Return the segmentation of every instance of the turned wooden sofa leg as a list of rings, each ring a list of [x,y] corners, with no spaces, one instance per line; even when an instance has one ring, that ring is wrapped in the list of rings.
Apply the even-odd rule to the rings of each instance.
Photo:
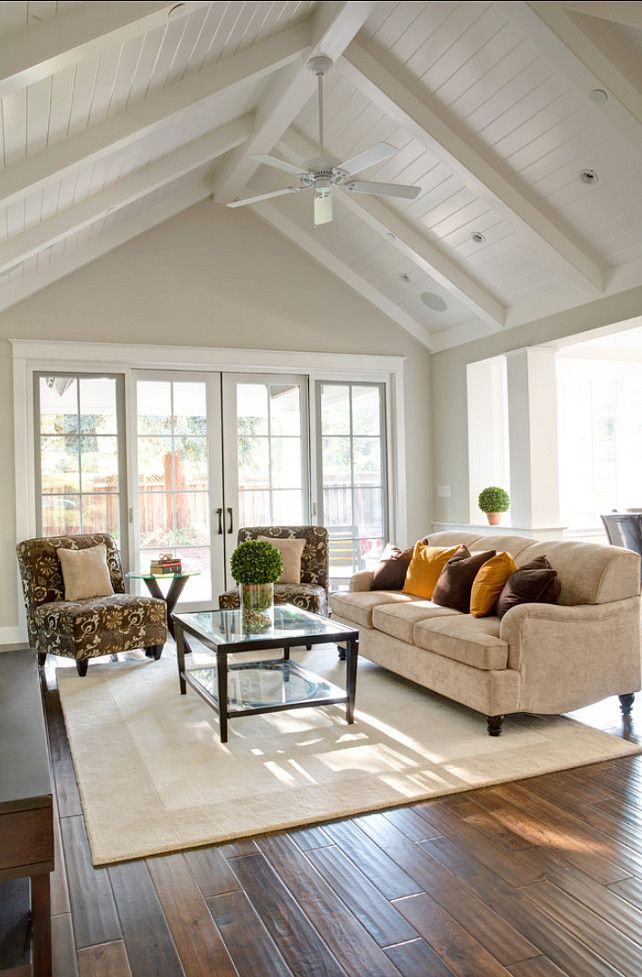
[[[632,711],[635,695],[634,693],[628,693],[619,695],[620,706],[623,716],[630,716]]]
[[[47,653],[43,653],[39,652],[37,653],[38,665],[40,667],[44,667],[46,663],[47,655]]]
[[[503,721],[505,716],[501,715],[499,716],[487,716],[487,722],[488,734],[493,737],[497,737],[501,735]]]
[[[78,673],[80,677],[85,677],[87,673],[89,659],[82,660],[76,660],[76,666]]]

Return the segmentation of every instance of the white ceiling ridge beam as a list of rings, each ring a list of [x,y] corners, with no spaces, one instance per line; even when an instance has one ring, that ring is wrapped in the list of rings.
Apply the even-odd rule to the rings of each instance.
[[[115,228],[84,244],[78,249],[53,261],[50,265],[15,282],[0,286],[0,312],[1,312],[82,267],[205,199],[211,195],[211,181],[201,180],[154,206]]]
[[[591,16],[638,29],[642,29],[642,4],[628,0],[587,0],[575,2],[575,0],[561,0],[555,5],[572,12]]]
[[[251,156],[270,152],[314,93],[317,81],[304,64],[311,55],[324,54],[336,61],[361,28],[376,7],[375,2],[325,2],[318,5],[313,15],[311,37],[311,49],[301,58],[273,79],[262,97],[256,111],[256,131],[248,144],[230,156],[218,170],[214,198],[217,203],[228,203],[237,198],[260,166]]]
[[[273,204],[266,202],[250,207],[255,214],[322,265],[326,270],[334,275],[416,339],[432,352],[431,334],[412,317],[381,292],[371,283],[353,270],[326,247],[312,234],[292,220]]]
[[[249,113],[185,145],[119,181],[108,188],[0,243],[0,274],[71,234],[83,229],[111,212],[122,208],[210,162],[244,142],[252,132],[253,116]]]
[[[379,63],[364,45],[353,41],[345,51],[341,65],[342,72],[385,113],[419,140],[467,185],[496,209],[513,219],[517,217],[529,232],[554,252],[564,271],[593,295],[602,293],[604,289],[604,270],[547,214],[541,204],[534,201],[526,191],[518,186],[513,174],[474,137],[461,135],[461,124],[424,91],[419,99],[397,78]]]
[[[430,276],[478,317],[494,332],[502,329],[507,311],[501,303],[443,251],[428,240],[406,220],[377,199],[367,195],[337,191],[334,195],[335,199],[383,237],[392,232],[395,238],[394,246],[418,267]],[[314,148],[302,134],[291,129],[284,137],[279,145],[282,151],[295,163],[314,155]]]
[[[540,2],[525,3],[521,0],[499,3],[507,16],[534,41],[538,49],[575,87],[588,101],[591,91],[602,88],[609,96],[603,104],[591,102],[592,107],[601,113],[611,126],[629,141],[638,151],[642,150],[642,93],[581,29],[569,14],[558,6]],[[642,4],[632,2],[629,6],[642,9]]]
[[[201,71],[169,86],[155,95],[132,104],[127,110],[74,135],[34,156],[13,164],[0,173],[0,205],[5,206],[20,199],[34,190],[63,177],[84,163],[97,160],[129,145],[178,120],[182,114],[207,100],[212,100],[213,118],[217,96],[223,96],[248,81],[260,80],[295,60],[309,48],[310,26],[306,19]]]
[[[31,24],[22,31],[0,38],[0,98],[62,70],[95,53],[110,44],[123,43],[127,40],[167,24],[170,15],[180,17],[185,16],[200,8],[208,5],[208,0],[195,0],[182,4],[159,2],[139,2],[135,0],[115,0],[109,3],[89,3],[79,9],[74,7],[49,20]]]

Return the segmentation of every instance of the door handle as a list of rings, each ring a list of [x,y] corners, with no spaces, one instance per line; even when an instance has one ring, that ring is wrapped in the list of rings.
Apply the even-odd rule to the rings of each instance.
[[[215,510],[217,515],[218,523],[217,534],[222,535],[223,531],[222,519],[223,509],[220,507]]]
[[[233,511],[231,507],[227,507],[227,512],[229,521],[228,530],[228,534],[233,533]]]

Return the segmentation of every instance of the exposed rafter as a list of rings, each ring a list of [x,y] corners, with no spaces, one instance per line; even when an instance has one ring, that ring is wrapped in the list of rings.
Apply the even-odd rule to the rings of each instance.
[[[396,237],[395,247],[424,272],[429,274],[437,283],[446,289],[465,305],[493,331],[501,329],[505,319],[506,311],[500,302],[478,283],[461,267],[388,206],[369,196],[337,192],[334,198],[382,236],[392,232]],[[315,149],[301,133],[290,130],[280,142],[281,151],[293,162],[298,163],[302,159],[314,156]]]
[[[196,140],[181,147],[135,173],[117,182],[112,186],[64,210],[60,213],[0,243],[0,273],[10,268],[34,254],[93,223],[113,211],[121,208],[208,163],[244,142],[252,132],[252,115],[248,114]]]
[[[540,50],[586,99],[595,88],[605,89],[609,97],[603,104],[593,103],[607,121],[638,150],[642,150],[642,93],[581,29],[566,11],[549,3],[535,2],[528,3],[520,1],[501,3],[506,14],[526,33],[533,39]],[[639,3],[629,3],[630,7],[641,7]]]
[[[167,220],[211,195],[211,182],[200,179],[156,206],[145,210],[135,218],[123,222],[116,227],[87,242],[80,248],[58,259],[52,264],[10,284],[4,285],[0,291],[0,312],[49,285],[95,260],[148,230]]]
[[[642,5],[638,2],[632,2],[630,0],[582,0],[561,0],[556,4],[549,4],[549,6],[558,6],[570,11],[603,19],[626,26],[642,29]]]
[[[136,0],[115,0],[109,3],[89,3],[79,9],[73,4],[72,9],[46,21],[32,24],[22,31],[0,39],[0,98],[62,70],[111,44],[120,43],[167,23],[169,15],[183,17],[208,4],[208,0],[195,0],[182,4],[159,2],[140,2]]]
[[[213,122],[216,118],[216,96],[224,97],[237,86],[264,78],[295,60],[309,45],[310,29],[308,21],[303,21],[195,74],[169,86],[157,94],[137,102],[125,111],[76,134],[44,151],[12,165],[0,173],[0,204],[6,205],[45,185],[66,175],[87,161],[95,161],[120,149],[170,123],[176,123],[181,115],[205,100],[211,100]]]
[[[286,69],[273,79],[256,110],[256,126],[252,139],[240,150],[230,155],[217,174],[215,201],[225,204],[235,199],[253,176],[259,165],[250,155],[269,153],[314,93],[316,80],[307,70],[304,63],[306,57]],[[336,61],[376,7],[376,2],[323,2],[317,7],[313,20],[310,55],[324,54]]]
[[[419,99],[397,78],[379,63],[373,54],[361,44],[353,41],[345,52],[341,67],[343,73],[383,111],[422,142],[481,197],[487,200],[498,210],[520,220],[525,228],[553,251],[565,272],[596,295],[604,290],[603,271],[595,260],[590,256],[559,227],[553,217],[523,189],[519,187],[509,168],[493,157],[480,141],[469,135],[460,135],[461,125],[424,91]]]
[[[344,282],[430,350],[431,346],[431,334],[395,303],[368,281],[353,270],[320,242],[318,238],[298,225],[272,204],[265,202],[250,208],[263,220],[320,263],[329,271]]]

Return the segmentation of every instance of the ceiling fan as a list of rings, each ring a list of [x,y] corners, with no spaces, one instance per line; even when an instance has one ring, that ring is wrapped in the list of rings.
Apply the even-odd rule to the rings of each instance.
[[[314,190],[314,224],[318,226],[330,222],[333,216],[332,205],[332,195],[335,188],[342,191],[412,199],[420,193],[421,187],[353,179],[355,175],[395,155],[399,151],[389,144],[382,142],[344,162],[325,154],[324,131],[323,77],[332,66],[332,60],[324,55],[309,59],[307,68],[317,76],[319,128],[319,156],[305,160],[298,166],[269,155],[252,154],[252,158],[264,164],[296,176],[300,185],[291,185],[281,189],[228,203],[227,206],[232,208],[250,205],[272,198],[308,190]]]

